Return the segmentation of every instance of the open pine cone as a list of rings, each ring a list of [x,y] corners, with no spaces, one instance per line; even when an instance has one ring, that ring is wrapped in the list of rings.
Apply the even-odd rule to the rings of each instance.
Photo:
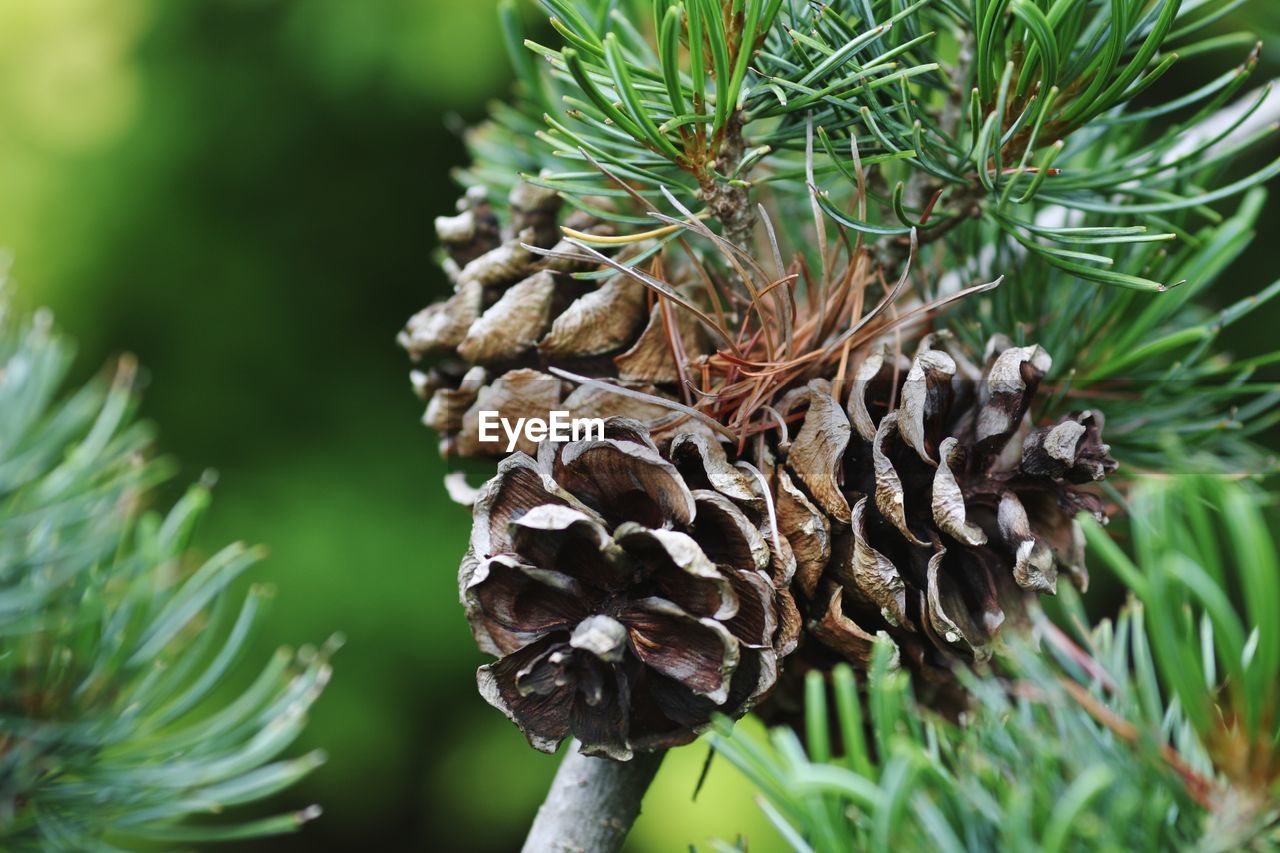
[[[1028,594],[1055,591],[1061,572],[1082,589],[1087,585],[1082,536],[1074,517],[1083,510],[1105,522],[1101,498],[1077,485],[1102,479],[1117,467],[1100,438],[1101,415],[1089,412],[1072,413],[1051,426],[1031,430],[1025,415],[1052,360],[1040,346],[1014,347],[1004,340],[990,341],[984,370],[976,369],[939,334],[922,339],[912,361],[898,363],[888,351],[872,353],[858,369],[842,406],[826,381],[816,380],[784,400],[782,415],[805,408],[798,434],[778,450],[779,463],[771,467],[779,526],[795,551],[798,565],[795,586],[807,605],[810,635],[845,660],[866,663],[875,633],[885,630],[898,644],[904,664],[939,677],[957,657],[989,658],[994,637],[1006,617],[1021,618]]]
[[[662,407],[619,397],[592,387],[576,388],[546,371],[551,366],[617,380],[647,393],[659,392],[680,378],[668,339],[673,328],[686,360],[707,352],[705,333],[687,313],[653,304],[644,285],[622,273],[600,280],[579,280],[570,274],[591,270],[595,264],[538,254],[527,247],[578,254],[579,248],[560,239],[560,197],[553,191],[520,182],[509,195],[509,226],[502,230],[482,188],[474,188],[461,200],[459,215],[436,219],[436,232],[447,256],[445,267],[454,283],[454,294],[416,313],[397,339],[416,362],[429,357],[434,364],[411,375],[416,392],[429,403],[423,421],[441,434],[441,453],[459,456],[504,455],[506,443],[479,441],[479,411],[496,411],[507,419],[544,418],[555,409],[581,418],[626,414],[648,421],[669,413]],[[564,223],[579,232],[606,236],[612,227],[576,211]],[[523,440],[518,449],[533,453],[534,446]]]
[[[607,422],[605,439],[541,445],[537,460],[521,452],[504,459],[475,502],[471,547],[459,573],[461,596],[478,645],[501,659],[478,670],[481,695],[511,718],[539,750],[552,751],[570,734],[581,740],[583,752],[626,761],[636,751],[689,743],[717,712],[738,718],[770,691],[777,679],[779,659],[795,647],[801,621],[786,586],[795,563],[766,517],[760,477],[748,466],[731,466],[718,444],[700,435],[679,435],[664,458],[639,422],[616,418]]]

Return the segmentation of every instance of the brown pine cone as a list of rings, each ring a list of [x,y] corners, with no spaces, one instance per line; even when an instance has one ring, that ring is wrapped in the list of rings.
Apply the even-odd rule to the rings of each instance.
[[[895,359],[888,351],[871,354],[856,372],[844,406],[826,381],[814,381],[782,402],[783,415],[805,409],[799,432],[778,450],[779,464],[765,466],[774,485],[779,526],[798,560],[795,588],[807,607],[809,634],[842,659],[866,664],[875,633],[885,630],[898,645],[903,664],[945,683],[951,661],[989,658],[998,631],[1005,620],[1022,621],[1028,594],[1054,591],[1063,571],[1082,590],[1087,584],[1081,532],[1073,517],[1084,510],[1105,521],[1101,497],[1077,485],[1102,479],[1117,467],[1101,440],[1102,416],[1089,412],[1074,413],[1049,426],[1031,430],[1026,413],[1051,361],[1039,346],[1015,347],[995,339],[989,344],[985,370],[979,371],[937,334],[922,339],[913,360]]]
[[[505,455],[505,443],[479,441],[479,411],[498,411],[504,418],[546,417],[555,409],[581,418],[623,413],[647,421],[669,411],[615,395],[602,402],[597,391],[575,388],[546,371],[551,365],[595,378],[606,377],[647,393],[664,395],[663,386],[673,386],[680,378],[669,343],[668,325],[674,327],[687,360],[708,352],[704,331],[685,311],[668,309],[665,316],[644,285],[623,273],[599,280],[580,280],[570,274],[594,270],[595,264],[540,255],[528,246],[575,254],[581,250],[560,239],[561,200],[555,192],[521,182],[508,199],[509,225],[501,230],[482,189],[468,191],[457,216],[436,219],[437,235],[448,256],[445,266],[456,286],[453,295],[414,314],[397,339],[415,361],[431,359],[433,367],[410,374],[416,391],[429,405],[423,421],[441,434],[441,453],[460,456]],[[608,225],[576,211],[566,218],[565,225],[592,234],[610,234]]]
[[[800,618],[786,587],[795,563],[769,521],[761,476],[748,466],[730,464],[719,445],[701,435],[679,435],[664,458],[639,422],[617,418],[607,421],[605,439],[540,445],[537,460],[521,452],[504,459],[475,502],[472,544],[460,570],[460,592],[478,645],[501,659],[478,670],[481,695],[514,721],[537,749],[552,751],[570,734],[581,740],[583,752],[626,761],[635,752],[689,743],[717,713],[739,718],[774,687],[780,658],[796,647]]]

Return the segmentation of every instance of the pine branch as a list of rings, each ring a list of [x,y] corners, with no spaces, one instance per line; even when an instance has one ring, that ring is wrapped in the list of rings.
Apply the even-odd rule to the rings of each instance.
[[[1273,82],[1245,94],[1235,102],[1206,117],[1201,123],[1179,139],[1161,158],[1167,164],[1177,162],[1196,151],[1211,140],[1219,140],[1219,144],[1229,147],[1243,143],[1267,132],[1280,122],[1280,92]],[[1256,103],[1256,109],[1251,108]]]
[[[1256,436],[1276,422],[1280,385],[1266,377],[1280,356],[1269,351],[1252,358],[1237,358],[1228,345],[1230,326],[1267,307],[1280,292],[1280,284],[1274,284],[1213,313],[1197,304],[1252,241],[1266,195],[1258,189],[1246,196],[1236,213],[1218,223],[1187,234],[1179,252],[1144,243],[1131,243],[1118,255],[1123,261],[1156,277],[1186,279],[1177,290],[1148,299],[1109,289],[1071,287],[1068,274],[1022,252],[1003,253],[978,244],[939,289],[944,292],[970,275],[981,275],[996,269],[1018,268],[1018,272],[982,304],[963,304],[950,320],[949,327],[975,344],[995,334],[1011,333],[1018,342],[1041,342],[1054,353],[1053,390],[1042,416],[1086,407],[1106,414],[1108,438],[1126,476],[1144,471],[1195,470],[1246,472],[1261,478],[1277,467],[1273,452],[1256,444]],[[1181,230],[1183,220],[1172,220]]]
[[[664,752],[642,753],[625,762],[587,756],[578,751],[579,743],[572,741],[525,841],[523,853],[573,853],[579,851],[610,853],[619,850],[639,813],[643,796],[661,764]]]
[[[783,218],[807,204],[793,182],[805,174],[806,129],[817,128],[823,144],[812,171],[820,183],[819,201],[827,216],[873,241],[902,236],[917,226],[924,246],[954,232],[994,234],[1069,275],[1121,287],[1160,290],[1174,283],[1121,267],[1114,253],[1134,240],[1165,241],[1181,235],[1162,226],[1164,217],[1186,209],[1210,217],[1209,201],[1236,196],[1280,172],[1280,161],[1240,180],[1216,185],[1202,176],[1273,129],[1265,127],[1236,146],[1233,133],[1186,154],[1179,139],[1191,136],[1243,86],[1257,63],[1256,50],[1236,69],[1187,94],[1136,110],[1130,104],[1164,76],[1181,55],[1236,47],[1241,39],[1196,38],[1219,17],[1203,4],[1140,0],[1056,5],[1047,11],[1026,0],[894,3],[883,0],[827,4],[735,3],[623,3],[608,16],[560,0],[545,3],[566,47],[529,46],[549,64],[517,63],[521,89],[532,94],[517,111],[505,109],[475,141],[476,178],[516,167],[585,209],[592,194],[622,200],[632,191],[656,204],[665,188],[687,205],[707,204],[734,242],[746,245],[751,195],[770,194]],[[883,186],[871,190],[872,205],[863,218],[852,214],[848,204],[857,191],[850,150],[855,145],[865,166],[884,166]],[[1045,226],[1041,214],[1054,209],[1107,215],[1124,223],[1090,231],[1085,251],[1078,228]],[[612,186],[586,164],[594,158],[628,181],[627,192]],[[642,222],[646,211],[623,203],[604,213],[622,222]],[[506,19],[514,53],[517,28],[509,5]]]
[[[1141,492],[1135,474],[1206,470],[1259,476],[1272,465],[1251,437],[1279,419],[1280,387],[1254,376],[1280,358],[1233,359],[1219,346],[1228,327],[1280,294],[1280,282],[1214,313],[1198,300],[1248,243],[1279,161],[1241,178],[1231,165],[1275,130],[1267,88],[1238,100],[1259,60],[1252,41],[1205,35],[1224,10],[1205,0],[844,0],[821,4],[757,0],[545,1],[555,37],[523,46],[511,4],[503,8],[521,97],[473,135],[466,239],[445,219],[456,294],[412,319],[403,339],[413,355],[458,360],[415,380],[447,448],[471,451],[468,420],[478,406],[514,405],[536,385],[539,406],[582,401],[637,418],[618,428],[660,459],[693,426],[727,439],[724,461],[755,468],[767,513],[761,549],[797,567],[773,579],[790,651],[783,676],[842,660],[867,669],[868,731],[852,673],[832,675],[845,756],[834,759],[822,676],[809,676],[808,757],[792,732],[776,733],[773,756],[731,740],[721,746],[760,786],[775,824],[797,849],[887,848],[890,841],[949,849],[1064,847],[1071,841],[1179,847],[1201,839],[1206,820],[1234,843],[1268,827],[1268,799],[1229,767],[1221,744],[1263,756],[1273,711],[1250,666],[1274,679],[1270,631],[1246,632],[1214,603],[1167,590],[1075,640],[1042,619],[1044,654],[1004,639],[1026,615],[1015,586],[1063,595],[1070,619],[1085,620],[1057,570],[1084,584],[1084,547],[1068,507],[1089,506],[1100,521]],[[599,754],[631,755],[631,724],[654,718],[627,710],[636,695],[620,615],[588,594],[556,628],[517,616],[508,570],[576,597],[534,532],[520,545],[482,510],[461,577],[463,599],[480,645],[499,659],[480,671],[481,692],[544,750],[575,733]],[[1191,91],[1149,98],[1180,55],[1243,48],[1242,63]],[[543,489],[557,479],[556,454],[580,451],[551,443],[505,461],[476,504],[490,508],[517,467],[540,464]],[[975,698],[975,721],[963,726],[932,716],[944,683]],[[988,410],[1002,384],[1047,392],[1034,409]],[[717,698],[669,710],[691,737],[722,702]],[[963,442],[998,419],[1009,453]],[[1102,428],[1130,481],[1075,491],[1064,484],[1100,481],[1115,467]],[[946,478],[991,474],[993,458],[1024,466],[983,484]],[[644,647],[679,652],[687,639],[670,630]],[[608,713],[565,715],[567,692]],[[1030,765],[1041,774],[1032,793],[1008,790]],[[619,691],[577,681],[601,666]],[[782,525],[781,499],[815,527]],[[948,420],[955,399],[987,409]],[[617,513],[604,512],[597,541],[608,542]],[[722,687],[726,670],[711,655],[707,679]],[[900,663],[930,692],[918,703]],[[995,653],[1000,680],[974,675]],[[1067,449],[1071,471],[1038,458]],[[549,191],[531,217],[529,185]],[[576,209],[555,232],[558,200]],[[582,503],[588,521],[603,504],[598,493]],[[508,212],[483,191],[509,190]],[[1161,523],[1196,525],[1166,509]],[[1255,577],[1251,595],[1278,597]],[[1166,663],[1196,652],[1199,666]],[[1030,490],[1025,475],[1052,480]]]
[[[853,849],[947,850],[1062,849],[1153,845],[1161,849],[1185,849],[1195,843],[1204,813],[1181,779],[1146,738],[1126,742],[1075,702],[1057,667],[1047,664],[1039,653],[1021,646],[1009,649],[1002,661],[1013,684],[991,676],[969,678],[973,703],[962,726],[939,718],[918,703],[882,645],[877,668],[862,682],[844,667],[832,673],[830,693],[817,672],[808,677],[806,748],[790,729],[774,729],[766,746],[725,727],[712,739],[716,750],[758,787],[761,807],[792,850],[828,853]]]
[[[847,668],[836,668],[828,686],[817,671],[807,675],[806,749],[790,729],[775,729],[766,747],[722,724],[712,744],[759,789],[767,815],[795,850],[883,849],[890,840],[897,849],[1063,849],[1064,845],[1216,849],[1264,848],[1280,829],[1277,686],[1280,682],[1277,544],[1267,531],[1258,495],[1248,484],[1214,476],[1143,482],[1133,495],[1133,556],[1126,555],[1098,526],[1088,521],[1091,552],[1134,591],[1134,600],[1115,618],[1088,630],[1079,598],[1067,591],[1059,599],[1065,631],[1046,619],[1038,621],[1038,648],[1019,639],[1002,649],[995,672],[963,674],[974,702],[960,723],[940,718],[916,702],[888,644],[880,640],[872,669],[861,685]]]
[[[265,799],[291,785],[325,760],[321,752],[280,759],[305,725],[305,714],[329,679],[328,659],[336,645],[277,654],[248,689],[228,701],[216,693],[233,668],[271,591],[257,585],[239,602],[228,587],[261,558],[261,550],[234,544],[201,562],[188,550],[193,528],[209,502],[209,483],[196,485],[166,515],[144,510],[152,487],[168,475],[169,466],[152,458],[149,430],[133,421],[136,366],[123,358],[112,382],[96,381],[64,398],[61,389],[70,360],[69,347],[53,335],[46,313],[23,325],[10,314],[5,294],[0,293],[0,635],[0,844],[7,850],[114,849],[251,837],[291,831],[320,814],[315,806],[250,822],[187,823],[189,817],[215,815],[241,804]]]

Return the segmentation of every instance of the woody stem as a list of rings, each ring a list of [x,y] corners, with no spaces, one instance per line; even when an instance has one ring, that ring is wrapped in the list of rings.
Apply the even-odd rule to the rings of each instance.
[[[700,177],[700,195],[717,221],[721,224],[724,237],[737,246],[746,247],[750,238],[755,218],[746,186],[721,180],[708,171]],[[728,174],[742,159],[745,149],[745,141],[742,134],[742,114],[735,112],[730,118],[720,142],[715,165],[723,174]]]
[[[629,761],[623,762],[581,755],[576,739],[570,746],[531,827],[523,848],[523,853],[617,853],[640,811],[641,801],[663,758],[664,752],[639,752]]]

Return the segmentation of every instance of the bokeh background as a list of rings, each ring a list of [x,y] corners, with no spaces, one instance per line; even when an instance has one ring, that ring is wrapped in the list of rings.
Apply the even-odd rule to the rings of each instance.
[[[406,361],[392,341],[403,320],[448,286],[432,262],[432,217],[450,210],[457,191],[449,173],[465,156],[457,129],[483,116],[486,101],[502,96],[510,80],[489,0],[6,0],[0,4],[0,244],[12,252],[20,304],[50,306],[80,347],[76,373],[87,378],[120,351],[136,352],[150,371],[144,414],[162,428],[162,447],[182,465],[168,499],[210,467],[220,474],[215,503],[200,540],[208,551],[234,539],[269,543],[273,554],[254,579],[274,582],[279,596],[255,643],[262,660],[275,645],[320,641],[336,630],[347,636],[333,683],[317,707],[303,746],[324,746],[330,762],[276,806],[322,802],[326,815],[298,836],[259,844],[261,850],[416,850],[503,851],[516,849],[557,762],[538,753],[474,692],[474,669],[480,662],[456,603],[455,572],[469,526],[466,512],[446,502],[433,439],[418,423],[421,407],[408,389]],[[628,845],[631,851],[667,851],[744,834],[755,852],[780,846],[733,770],[716,763],[696,801],[691,794],[707,749],[696,745],[669,757]],[[1261,239],[1214,294],[1225,303],[1276,278],[1274,206]],[[1249,0],[1222,30],[1248,26],[1268,39],[1260,81],[1280,70],[1280,3]],[[1205,56],[1163,83],[1181,91],[1238,61],[1236,56]],[[1274,344],[1274,314],[1253,317],[1232,339],[1243,353]]]

